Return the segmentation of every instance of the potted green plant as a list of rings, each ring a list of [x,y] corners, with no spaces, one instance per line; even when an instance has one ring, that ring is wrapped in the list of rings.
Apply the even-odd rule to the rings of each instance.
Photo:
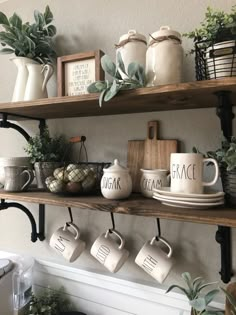
[[[219,10],[213,10],[212,8],[208,7],[203,21],[200,23],[200,27],[190,32],[184,34],[182,35],[194,40],[195,48],[189,52],[193,53],[197,51],[201,53],[196,54],[196,68],[199,68],[203,61],[206,61],[207,71],[207,75],[209,79],[213,79],[223,77],[232,76],[236,75],[235,66],[236,66],[235,55],[234,51],[236,44],[236,5],[234,5],[229,13]]]
[[[23,22],[20,16],[15,13],[9,18],[2,12],[0,12],[0,24],[3,29],[0,33],[0,42],[3,47],[0,51],[3,54],[15,54],[15,57],[11,59],[17,67],[18,71],[12,101],[19,101],[47,97],[46,86],[44,79],[49,78],[53,72],[52,64],[56,57],[56,53],[54,47],[52,39],[56,33],[56,27],[52,25],[53,15],[48,5],[46,8],[44,14],[36,10],[34,12],[34,23]],[[37,88],[42,80],[41,87]],[[26,90],[31,92],[31,93],[27,92],[25,97]],[[36,91],[34,94],[32,95],[32,91]],[[28,75],[31,79],[28,80]]]
[[[43,290],[38,294],[37,295],[33,293],[31,295],[29,306],[25,312],[24,311],[24,315],[86,315],[86,314],[79,312],[72,311],[72,306],[70,302],[66,296],[63,288],[60,289],[56,291],[49,288]]]
[[[225,198],[229,205],[236,205],[236,149],[236,137],[231,137],[229,142],[226,138],[222,142],[222,146],[214,151],[208,151],[206,154],[207,157],[214,158],[218,163],[220,170],[221,177],[223,189],[225,193]],[[194,146],[193,152],[200,153]]]
[[[145,72],[142,66],[134,62],[130,63],[127,68],[127,72],[125,69],[125,66],[119,51],[117,54],[117,65],[113,63],[109,56],[105,55],[101,58],[101,65],[104,71],[110,75],[114,79],[111,83],[108,80],[104,81],[97,81],[89,85],[87,89],[89,93],[100,93],[99,102],[101,108],[103,101],[107,102],[111,99],[121,90],[125,90],[138,88],[146,86],[146,81]],[[121,75],[122,72],[123,78]]]
[[[28,142],[26,147],[24,148],[29,157],[31,162],[34,166],[36,179],[37,183],[37,187],[41,189],[46,189],[45,180],[47,177],[52,176],[54,170],[60,166],[61,166],[62,162],[66,160],[69,153],[70,145],[63,135],[52,137],[50,136],[48,128],[45,128],[44,132],[40,136],[40,134],[30,138],[29,142]]]
[[[218,293],[220,289],[212,289],[206,293],[202,293],[203,289],[204,289],[217,283],[215,282],[209,283],[205,283],[202,277],[198,277],[193,280],[191,276],[187,271],[182,274],[182,278],[185,282],[185,286],[183,287],[179,285],[171,285],[166,292],[167,293],[171,291],[176,288],[184,293],[188,299],[191,306],[191,315],[223,315],[224,313],[220,310],[216,310],[209,307],[209,305]]]

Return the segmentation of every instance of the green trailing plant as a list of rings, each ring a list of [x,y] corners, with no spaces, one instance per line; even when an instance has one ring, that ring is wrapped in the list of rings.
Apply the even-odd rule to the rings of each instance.
[[[32,59],[40,63],[44,64],[48,63],[52,63],[56,57],[56,53],[53,47],[52,38],[56,33],[56,27],[51,24],[53,20],[53,15],[49,7],[50,6],[46,6],[45,12],[41,13],[35,9],[34,14],[34,23],[31,24],[28,22],[23,23],[22,19],[15,13],[9,18],[2,12],[0,12],[0,24],[4,30],[0,32],[0,42],[4,48],[0,52],[1,54],[15,53],[16,56],[25,57]]]
[[[210,7],[207,8],[204,19],[200,24],[200,27],[190,32],[182,34],[188,38],[193,39],[194,42],[205,41],[207,42],[202,44],[203,47],[207,47],[211,46],[215,43],[230,40],[236,39],[236,4],[232,8],[230,13],[226,13],[220,10],[214,10]],[[195,52],[195,49],[193,49],[189,52],[191,53]]]
[[[214,151],[207,151],[206,156],[210,158],[214,158],[218,163],[219,167],[228,170],[226,171],[231,171],[236,170],[236,137],[231,137],[230,141],[229,142],[226,138],[222,143],[222,147]],[[195,147],[193,147],[193,152],[196,153],[202,153]]]
[[[67,157],[70,148],[70,144],[63,135],[52,137],[50,136],[48,128],[45,128],[44,132],[40,135],[32,136],[24,149],[30,158],[31,163],[40,162],[57,162],[64,161]]]
[[[104,55],[101,59],[101,65],[104,71],[110,75],[114,79],[111,83],[108,80],[104,81],[97,81],[89,85],[87,89],[89,93],[101,93],[99,99],[99,104],[101,108],[103,101],[107,102],[111,99],[121,90],[125,90],[138,88],[146,86],[146,81],[144,69],[142,66],[134,62],[129,64],[126,71],[124,63],[121,56],[120,52],[118,52],[117,57],[117,66],[112,61],[108,55]],[[121,73],[124,75],[122,79]]]
[[[188,272],[184,272],[182,275],[182,279],[184,280],[185,284],[183,287],[178,285],[171,285],[166,292],[167,293],[176,288],[183,292],[186,296],[187,297],[192,308],[192,315],[223,315],[223,312],[218,310],[213,310],[209,308],[209,305],[218,293],[220,289],[213,289],[204,294],[202,293],[203,289],[204,289],[217,283],[215,282],[209,283],[205,283],[205,282],[202,277],[198,277],[194,279],[193,280],[191,276]]]
[[[58,291],[47,288],[47,289],[42,291],[37,295],[36,296],[33,292],[31,295],[29,306],[28,310],[26,311],[24,315],[59,315],[63,312],[66,312],[71,310],[71,305],[68,299],[66,298],[65,293],[63,288],[59,289]]]

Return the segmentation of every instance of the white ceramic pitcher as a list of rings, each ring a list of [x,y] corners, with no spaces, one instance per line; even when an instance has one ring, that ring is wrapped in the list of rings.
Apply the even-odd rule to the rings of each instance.
[[[52,66],[48,64],[44,65],[40,64],[32,64],[30,63],[26,65],[28,72],[29,73],[25,91],[24,98],[25,101],[43,98],[47,98],[48,97],[46,85],[53,73],[53,68]]]
[[[15,102],[24,100],[25,91],[28,78],[28,70],[26,66],[26,65],[31,64],[37,64],[37,62],[31,59],[24,57],[15,57],[10,60],[16,65],[18,71],[15,84],[14,90],[12,98],[12,102]]]

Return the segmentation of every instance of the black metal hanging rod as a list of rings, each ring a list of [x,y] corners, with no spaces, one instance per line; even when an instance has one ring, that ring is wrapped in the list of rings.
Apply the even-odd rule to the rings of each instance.
[[[24,212],[27,216],[30,222],[32,231],[31,234],[31,240],[32,242],[36,242],[38,238],[41,242],[42,241],[45,239],[44,231],[45,223],[45,206],[42,204],[39,205],[39,232],[37,232],[37,226],[34,218],[31,212],[24,206],[16,202],[6,202],[5,199],[1,199],[0,207],[0,211],[3,210],[5,210],[11,207],[13,207],[19,209]]]
[[[8,115],[10,114],[5,113],[1,113],[2,115],[2,120],[0,120],[0,128],[11,128],[19,132],[26,140],[28,142],[30,138],[30,136],[23,128],[16,124],[12,123],[8,121]],[[42,134],[45,129],[46,125],[46,123],[44,119],[36,119],[39,120],[39,126],[40,134]]]

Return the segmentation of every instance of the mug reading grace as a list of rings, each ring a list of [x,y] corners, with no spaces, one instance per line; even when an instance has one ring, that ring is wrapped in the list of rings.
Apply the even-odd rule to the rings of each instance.
[[[219,174],[219,168],[216,160],[209,158],[203,158],[203,154],[193,153],[172,153],[171,156],[170,168],[171,174],[171,191],[176,192],[202,194],[204,186],[211,186],[215,184],[218,178]],[[213,180],[209,182],[203,182],[203,164],[207,162],[212,162],[215,168],[215,175]]]

